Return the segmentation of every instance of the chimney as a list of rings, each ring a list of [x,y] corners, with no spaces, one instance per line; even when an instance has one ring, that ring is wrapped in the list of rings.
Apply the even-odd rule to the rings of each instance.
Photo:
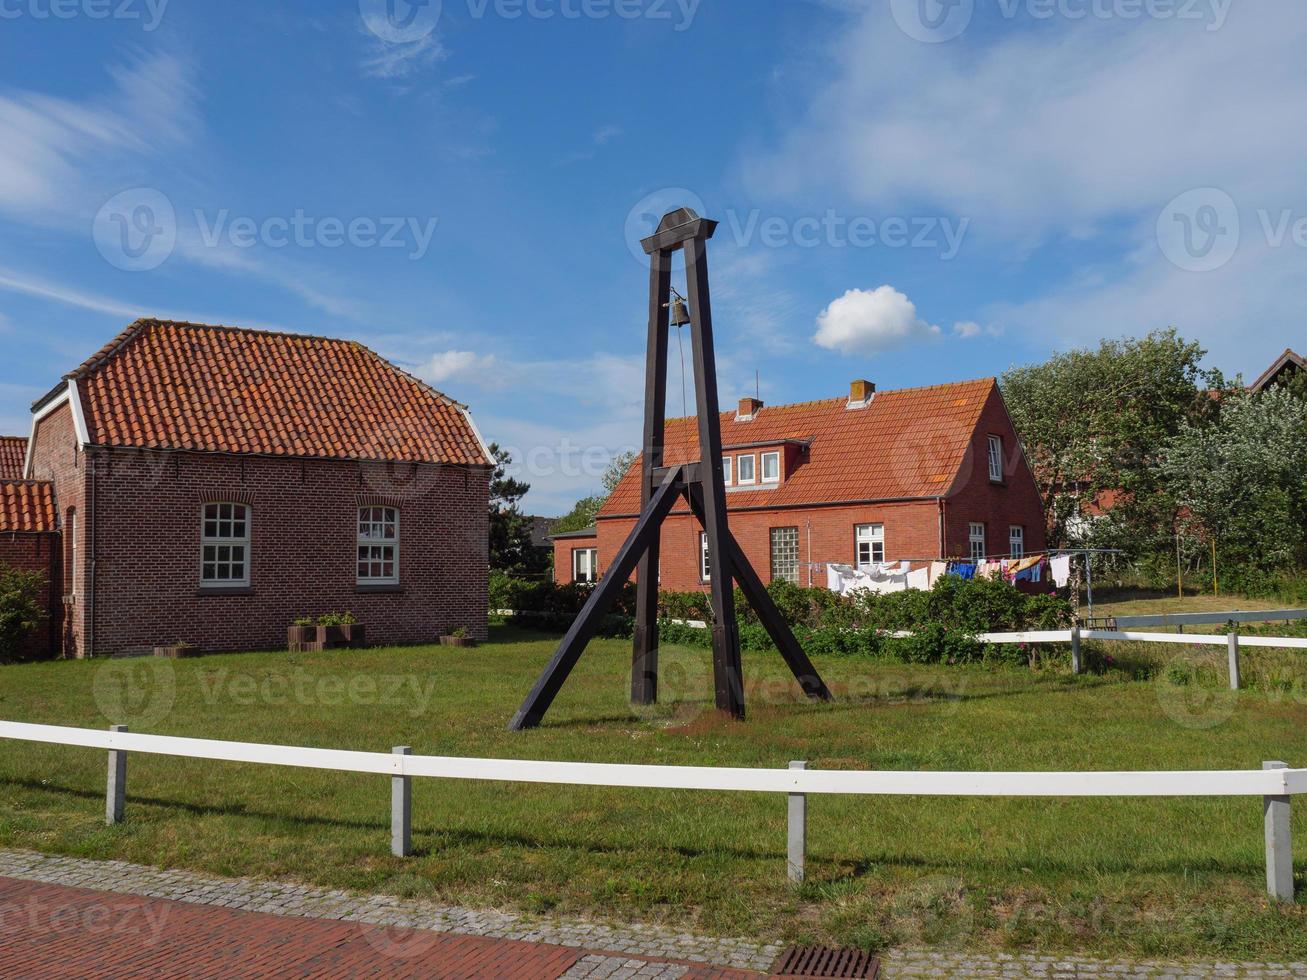
[[[848,409],[861,408],[868,406],[874,398],[876,387],[874,383],[863,379],[858,379],[851,382]]]
[[[762,401],[753,397],[748,397],[740,399],[737,412],[736,421],[749,421],[753,419],[764,406]]]

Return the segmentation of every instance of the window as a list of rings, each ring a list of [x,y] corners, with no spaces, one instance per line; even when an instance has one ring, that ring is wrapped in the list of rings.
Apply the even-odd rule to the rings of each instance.
[[[884,524],[879,524],[856,525],[855,530],[856,564],[859,569],[864,569],[885,562],[884,533]]]
[[[970,555],[971,559],[983,559],[986,554],[985,525],[981,523],[970,523],[969,528],[969,535]]]
[[[250,585],[249,553],[250,543],[250,509],[247,505],[235,503],[210,503],[203,506],[202,535],[202,564],[201,585],[209,587],[240,587]]]
[[[1009,535],[1009,552],[1011,557],[1016,558],[1020,558],[1024,556],[1024,526],[1010,526]]]
[[[598,550],[594,548],[586,548],[573,550],[573,581],[580,584],[594,584],[598,579]]]
[[[988,461],[989,479],[993,482],[1003,482],[1003,445],[1001,437],[992,435],[988,439]]]
[[[782,527],[770,529],[771,569],[771,581],[787,581],[795,584],[799,584],[799,533],[797,527]]]
[[[754,484],[756,481],[756,457],[751,454],[737,457],[737,484]]]
[[[732,484],[732,480],[733,464],[732,457],[725,455],[722,459],[722,463],[724,484],[728,486]]]
[[[400,533],[398,509],[391,507],[369,506],[360,508],[358,512],[357,543],[357,582],[361,585],[374,585],[399,584],[399,569],[398,562]]]
[[[707,582],[711,580],[711,565],[706,532],[701,532],[701,546],[700,577],[703,582]]]
[[[780,452],[769,452],[761,454],[762,482],[767,483],[780,482]]]

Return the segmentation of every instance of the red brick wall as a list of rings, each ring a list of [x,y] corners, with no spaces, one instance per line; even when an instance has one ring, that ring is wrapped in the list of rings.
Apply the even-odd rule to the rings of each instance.
[[[50,656],[60,649],[59,633],[62,609],[60,586],[59,536],[55,534],[10,534],[0,534],[0,564],[27,571],[40,571],[45,577],[46,584],[41,593],[42,622],[31,636],[23,655],[30,658]]]
[[[559,584],[571,583],[574,579],[573,551],[580,549],[593,548],[597,546],[597,537],[573,538],[561,539],[554,542],[554,581]],[[601,552],[599,559],[599,566],[601,573],[604,567],[604,557]]]
[[[87,480],[85,455],[79,450],[71,410],[65,403],[37,423],[31,448],[32,470],[29,478],[51,481],[54,485],[61,530],[66,531],[69,512],[75,508],[77,515],[75,536],[78,560],[75,571],[71,566],[72,539],[66,532],[61,539],[62,558],[57,589],[63,604],[61,651],[65,656],[82,656],[89,599],[90,569],[88,542],[90,520],[84,505]]]
[[[811,563],[854,563],[856,524],[885,524],[886,560],[929,558],[939,555],[939,508],[934,501],[918,502],[809,508],[791,510],[729,511],[730,528],[763,581],[771,582],[770,529],[780,527],[797,527],[799,532],[800,585],[825,587],[825,571],[810,570]],[[660,588],[671,591],[691,591],[707,588],[699,579],[699,523],[689,514],[674,513],[664,525],[661,548]],[[604,571],[635,523],[629,519],[611,519],[598,522],[600,571]]]
[[[1046,546],[1046,526],[1041,499],[1000,395],[995,390],[986,403],[972,441],[971,450],[946,505],[947,550],[950,556],[969,556],[969,523],[985,523],[987,553],[1003,557],[1009,553],[1009,529],[1013,524],[1025,527],[1025,551],[1043,550]],[[998,485],[990,481],[988,469],[988,435],[997,435],[1002,438],[1004,451],[1003,482]]]
[[[286,644],[286,627],[299,616],[349,610],[366,625],[369,644],[427,642],[460,625],[476,638],[486,638],[488,558],[488,473],[452,467],[421,466],[414,478],[405,467],[393,476],[385,467],[366,464],[124,450],[93,450],[96,460],[95,506],[98,528],[97,545],[95,647],[98,654],[136,651],[180,639],[212,651],[274,649]],[[199,589],[201,508],[205,501],[232,500],[251,504],[250,594],[206,594]],[[355,584],[356,510],[362,504],[397,505],[400,511],[400,586],[397,592],[360,592]]]

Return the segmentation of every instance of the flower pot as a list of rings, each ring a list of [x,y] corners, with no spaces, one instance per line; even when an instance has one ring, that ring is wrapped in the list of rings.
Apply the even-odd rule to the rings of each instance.
[[[288,646],[289,652],[316,652],[322,649],[318,636],[319,626],[290,626],[288,630]]]
[[[197,646],[185,643],[180,643],[164,646],[157,646],[153,648],[153,656],[174,659],[181,659],[199,656],[201,652]]]
[[[362,648],[366,645],[365,636],[365,625],[360,623],[344,625],[339,627],[345,639],[345,645],[352,649]]]
[[[477,641],[470,637],[463,637],[447,635],[440,636],[440,643],[444,646],[469,648],[476,646]]]

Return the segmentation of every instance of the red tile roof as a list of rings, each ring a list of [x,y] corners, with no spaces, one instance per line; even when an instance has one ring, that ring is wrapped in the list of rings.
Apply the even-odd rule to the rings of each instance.
[[[22,436],[0,436],[0,480],[19,480],[23,477],[28,439]]]
[[[300,457],[486,465],[490,464],[465,408],[356,342],[293,334],[148,319],[137,321],[68,376],[77,382],[91,444],[98,445]]]
[[[781,484],[770,489],[730,490],[727,497],[729,508],[796,506],[878,500],[933,498],[947,495],[961,468],[986,400],[997,395],[997,382],[992,378],[880,393],[864,408],[849,408],[845,398],[763,408],[752,421],[737,421],[733,411],[720,416],[724,455],[736,447],[758,447],[796,441],[809,444],[809,451]],[[693,418],[667,421],[665,461],[669,464],[699,459],[697,423]],[[638,460],[600,511],[600,519],[634,515],[640,508]]]
[[[52,532],[57,530],[57,515],[52,484],[46,482],[0,481],[0,532]]]

